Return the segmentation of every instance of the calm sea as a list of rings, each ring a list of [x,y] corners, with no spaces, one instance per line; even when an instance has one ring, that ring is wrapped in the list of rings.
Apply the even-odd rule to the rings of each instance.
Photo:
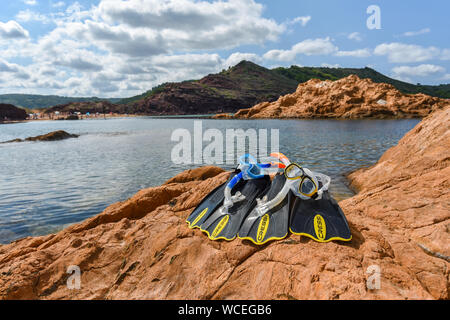
[[[171,141],[172,131],[183,127],[193,133],[194,119],[138,117],[101,120],[62,121],[42,121],[0,125],[0,141],[39,135],[58,130],[64,130],[70,133],[80,134],[79,138],[53,142],[32,142],[0,144],[0,243],[6,243],[25,236],[49,234],[99,213],[112,203],[125,200],[142,188],[159,185],[176,174],[199,165],[178,165],[171,162],[171,152],[176,143]],[[352,192],[347,187],[344,174],[364,166],[374,164],[386,149],[396,144],[403,135],[417,124],[419,120],[229,120],[218,120],[202,119],[203,131],[214,127],[225,134],[225,129],[270,129],[279,129],[280,150],[295,161],[313,170],[332,176],[331,192],[339,200],[352,196]],[[232,165],[222,165],[225,169],[230,169]]]

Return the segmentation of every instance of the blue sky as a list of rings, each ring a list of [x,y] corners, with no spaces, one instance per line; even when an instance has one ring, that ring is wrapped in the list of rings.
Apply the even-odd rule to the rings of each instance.
[[[307,0],[256,1],[250,0],[205,1],[187,0],[77,0],[18,0],[2,3],[0,14],[0,93],[25,93],[112,97],[130,96],[141,93],[163,82],[198,78],[235,64],[242,59],[250,60],[267,67],[298,65],[309,66],[371,67],[391,77],[414,83],[433,84],[450,83],[450,20],[448,16],[450,5],[449,1],[421,1]],[[377,5],[380,11],[380,29],[369,29],[366,22],[371,15],[366,12],[370,5]]]

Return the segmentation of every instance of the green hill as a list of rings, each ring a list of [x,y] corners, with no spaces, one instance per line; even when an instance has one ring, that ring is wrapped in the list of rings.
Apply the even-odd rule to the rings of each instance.
[[[242,61],[236,65],[219,73],[208,75],[198,80],[191,80],[174,83],[166,83],[152,89],[140,95],[122,100],[120,104],[127,104],[135,113],[146,114],[174,114],[208,114],[228,112],[235,112],[241,108],[250,107],[257,103],[264,101],[274,101],[280,96],[295,91],[298,82],[271,70],[248,61]]]
[[[145,92],[139,95],[127,98],[122,99],[117,102],[119,104],[129,104],[143,99],[152,95],[163,91],[164,89],[169,83],[163,83],[163,84],[153,87],[152,89]]]
[[[56,105],[65,104],[72,102],[91,102],[108,101],[112,103],[117,102],[122,99],[105,99],[94,97],[67,97],[52,95],[42,95],[20,94],[4,94],[0,96],[0,103],[11,104],[20,107],[31,109],[39,109],[48,108]]]

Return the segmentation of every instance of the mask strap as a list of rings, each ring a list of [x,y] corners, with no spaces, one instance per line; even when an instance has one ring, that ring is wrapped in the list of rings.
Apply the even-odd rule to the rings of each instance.
[[[291,163],[289,159],[284,154],[279,152],[275,152],[270,154],[271,157],[274,157],[280,160],[286,167]]]

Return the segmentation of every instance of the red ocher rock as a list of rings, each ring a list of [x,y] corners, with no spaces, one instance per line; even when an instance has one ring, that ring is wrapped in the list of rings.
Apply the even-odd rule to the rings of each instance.
[[[376,83],[368,79],[361,79],[355,75],[351,75],[336,81],[313,79],[299,85],[296,92],[282,96],[276,102],[262,102],[251,108],[238,110],[233,116],[225,115],[217,115],[216,118],[249,118],[253,119],[260,118],[345,118],[349,119],[368,118],[403,118],[424,117],[434,110],[441,109],[445,106],[450,104],[450,100],[433,97],[423,94],[403,94],[391,85],[383,83]]]
[[[209,241],[201,231],[188,229],[185,220],[190,213],[209,192],[227,179],[228,173],[214,167],[204,167],[183,172],[160,186],[143,190],[128,200],[110,206],[103,213],[51,235],[26,238],[0,247],[0,298],[5,299],[311,299],[448,299],[449,275],[449,235],[448,231],[450,194],[450,106],[433,113],[414,128],[394,147],[388,150],[373,167],[349,175],[353,185],[361,190],[359,194],[340,203],[348,219],[353,237],[351,242],[319,243],[307,238],[292,235],[285,239],[262,246],[253,245],[247,241],[236,240],[231,242]],[[67,268],[74,265],[79,266],[81,273],[81,288],[71,290],[65,285],[68,278]],[[380,289],[368,289],[366,282],[374,265],[380,272]]]

